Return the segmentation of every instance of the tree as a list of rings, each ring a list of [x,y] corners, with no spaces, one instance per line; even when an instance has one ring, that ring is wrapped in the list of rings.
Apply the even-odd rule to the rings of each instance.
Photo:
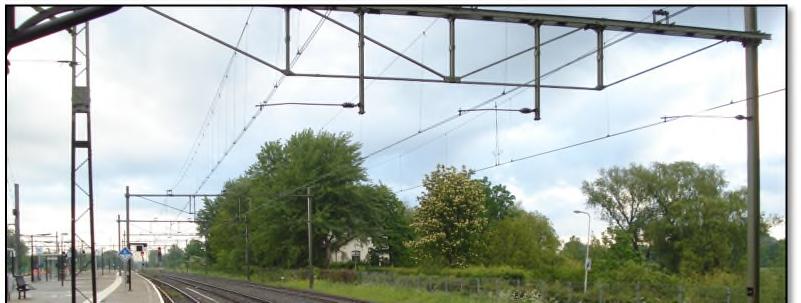
[[[745,250],[746,216],[745,189],[730,191],[726,190],[727,183],[721,170],[714,166],[703,167],[691,162],[676,162],[669,164],[655,163],[649,168],[633,164],[626,168],[615,167],[601,171],[601,176],[591,183],[584,181],[582,189],[588,197],[587,204],[598,210],[611,226],[610,231],[616,241],[624,240],[630,243],[631,251],[643,259],[657,263],[660,267],[670,272],[695,273],[707,273],[722,269],[735,271],[741,268]],[[766,233],[769,225],[776,221],[763,219],[762,233]]]
[[[377,212],[380,217],[378,221],[380,225],[375,228],[369,230],[368,233],[375,247],[372,251],[375,259],[382,254],[388,254],[390,263],[396,265],[410,264],[410,249],[403,244],[414,239],[414,231],[410,228],[411,218],[410,213],[408,209],[386,185],[380,184],[378,185],[365,185],[361,187],[365,199],[371,199],[375,200],[369,204],[376,204],[381,206]]]
[[[491,225],[502,220],[508,216],[515,214],[515,212],[520,210],[515,207],[516,198],[503,184],[493,184],[485,177],[479,180],[484,189],[486,214],[489,224]]]
[[[218,214],[219,208],[219,204],[217,199],[210,199],[206,197],[202,199],[203,207],[197,213],[196,217],[198,234],[206,240],[203,242],[204,250],[207,254],[203,257],[208,264],[213,264],[215,259],[214,250],[211,248],[210,237],[213,222]]]
[[[184,251],[176,245],[171,245],[164,256],[163,254],[163,266],[171,268],[178,268],[184,265],[185,259],[184,255]]]
[[[25,256],[28,255],[28,248],[23,239],[18,242],[16,239],[16,235],[15,231],[6,228],[6,238],[7,242],[6,244],[7,248],[14,249],[15,253],[19,253],[16,257],[16,262],[18,262],[20,272],[25,272],[29,270],[30,258],[26,258]],[[13,268],[13,264],[7,264],[7,266],[12,266],[9,268]]]
[[[575,236],[571,236],[568,241],[564,244],[560,254],[565,257],[574,260],[584,262],[586,251],[586,245],[581,242],[580,238]]]
[[[307,204],[306,189],[311,188],[312,214],[312,245],[314,264],[327,267],[332,253],[353,239],[374,238],[384,231],[389,230],[388,209],[397,206],[393,200],[398,200],[388,189],[375,188],[365,183],[367,179],[359,151],[360,145],[351,141],[351,134],[335,134],[324,131],[317,133],[307,129],[293,135],[286,141],[279,140],[266,142],[256,156],[257,160],[242,176],[226,183],[223,195],[216,198],[202,218],[211,217],[209,228],[201,228],[201,233],[208,231],[209,247],[215,262],[225,268],[234,269],[244,263],[244,227],[248,226],[250,261],[256,265],[266,267],[276,266],[285,267],[305,266],[307,262]],[[398,241],[406,238],[397,236]]]
[[[652,178],[647,168],[639,165],[631,164],[628,169],[615,167],[608,169],[601,169],[599,178],[591,182],[583,181],[582,186],[583,193],[588,196],[587,205],[599,210],[603,219],[607,220],[610,224],[623,231],[628,235],[627,241],[635,252],[639,252],[642,232],[646,222],[651,214],[649,211],[650,199],[649,193],[651,189],[648,182]]]
[[[556,253],[559,243],[556,233],[547,217],[537,212],[522,212],[518,215],[507,217],[490,227],[487,239],[486,260],[489,265],[510,265],[532,269],[536,272],[549,272],[556,258]]]
[[[410,242],[410,246],[417,250],[421,258],[450,266],[464,266],[474,261],[483,245],[482,241],[482,235],[487,226],[483,187],[480,182],[470,179],[471,172],[465,169],[458,171],[453,167],[438,165],[436,170],[425,176],[423,183],[425,190],[423,196],[419,197],[419,207],[416,212],[413,220],[412,227],[418,236],[417,240]]]
[[[765,267],[773,267],[786,268],[786,239],[778,240],[766,234],[760,237],[760,266]]]

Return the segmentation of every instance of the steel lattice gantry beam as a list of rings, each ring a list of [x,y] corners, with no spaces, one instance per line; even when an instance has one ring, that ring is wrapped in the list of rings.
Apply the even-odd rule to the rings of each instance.
[[[307,9],[359,36],[359,76],[343,76],[359,79],[359,113],[364,114],[364,79],[414,81],[529,87],[534,88],[534,119],[539,121],[541,112],[540,99],[540,88],[547,88],[590,90],[602,90],[606,87],[603,76],[604,54],[604,30],[616,31],[731,41],[737,41],[744,44],[757,43],[765,39],[770,39],[770,35],[756,31],[739,31],[664,24],[654,18],[653,23],[597,18],[492,10],[447,6],[307,6],[298,9]],[[535,43],[534,48],[534,80],[526,83],[506,83],[479,81],[466,81],[463,79],[480,71],[516,56],[520,53],[505,58],[471,72],[460,75],[456,74],[456,63],[455,22],[457,20],[467,20],[525,24],[532,26]],[[426,17],[447,19],[449,23],[449,67],[447,76],[424,64],[414,60],[364,34],[364,13],[377,14]],[[596,85],[592,87],[582,87],[559,85],[541,85],[540,63],[541,51],[540,30],[542,26],[566,27],[580,29],[590,29],[596,31]],[[364,43],[365,39],[402,57],[441,78],[441,80],[374,77],[364,76]],[[344,24],[317,12],[317,10],[326,10],[352,12],[359,15],[358,31],[349,27]],[[333,75],[305,74],[293,74],[300,76],[325,77]],[[284,74],[293,75],[288,67]],[[289,39],[287,34],[287,48]]]
[[[676,25],[610,19],[518,12],[457,7],[429,6],[310,6],[305,8],[319,10],[329,10],[359,13],[414,16],[467,20],[530,24],[538,23],[542,25],[588,29],[600,27],[605,30],[688,37],[744,42],[755,40],[767,40],[771,38],[769,34],[759,32],[739,31]]]
[[[737,41],[743,43],[757,43],[766,39],[770,39],[770,35],[756,31],[738,31],[667,24],[662,24],[660,20],[653,23],[608,19],[480,9],[449,6],[274,6],[285,9],[286,48],[289,49],[290,38],[289,29],[289,9],[307,10],[358,36],[359,73],[354,75],[311,73],[298,73],[291,70],[288,63],[282,68],[265,60],[238,48],[192,26],[150,7],[146,8],[166,18],[287,76],[357,79],[359,83],[359,114],[365,114],[364,80],[414,81],[419,82],[524,87],[532,87],[534,91],[534,120],[540,120],[540,88],[583,90],[603,90],[606,86],[603,77],[603,67],[604,31],[616,31],[731,41]],[[535,39],[534,52],[534,80],[523,83],[514,83],[464,80],[473,74],[523,53],[523,51],[471,72],[460,75],[456,75],[456,46],[455,39],[457,19],[525,24],[532,26]],[[365,34],[364,23],[364,14],[377,14],[445,18],[449,23],[449,66],[447,72],[441,72],[423,63],[417,61]],[[586,87],[563,85],[542,85],[539,80],[541,78],[539,64],[541,53],[540,49],[546,42],[540,43],[540,30],[541,26],[549,26],[596,30],[596,44],[597,84],[591,87]],[[364,75],[364,54],[365,40],[391,52],[433,74],[436,78],[389,77]],[[345,24],[317,11],[319,10],[330,10],[356,13],[358,17],[358,28],[352,28]]]

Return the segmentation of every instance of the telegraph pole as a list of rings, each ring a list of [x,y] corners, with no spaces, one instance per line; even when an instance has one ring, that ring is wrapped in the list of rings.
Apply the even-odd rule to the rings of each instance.
[[[30,266],[31,278],[31,282],[33,282],[35,281],[34,270],[34,241],[34,237],[32,234],[30,237],[31,244],[30,251],[31,249],[30,260]]]
[[[312,260],[313,260],[312,255],[312,235],[311,214],[312,210],[311,209],[311,200],[310,187],[307,187],[306,198],[307,196],[307,227],[308,249],[309,285],[309,289],[313,289],[314,279],[314,274]]]
[[[245,254],[246,268],[246,272],[247,280],[250,281],[251,270],[250,266],[249,257],[249,238],[248,221],[248,217],[246,212],[245,217],[245,228],[244,232],[245,242]],[[248,210],[250,209],[248,206]]]
[[[125,196],[126,202],[126,246],[130,252],[130,214],[129,199],[130,197],[129,192],[129,188],[130,187],[126,186]],[[128,285],[128,290],[131,291],[132,287],[131,278],[131,274],[132,258],[127,259],[127,278],[126,278]]]
[[[296,197],[307,197],[307,224],[308,258],[308,267],[309,285],[309,289],[313,289],[314,280],[312,246],[312,227],[311,218],[312,210],[310,187],[307,187],[306,195],[290,195]]]
[[[121,250],[121,242],[120,223],[120,215],[118,214],[117,222],[118,228],[118,239],[117,252],[119,253]],[[122,266],[118,267],[118,275],[120,275],[121,274]]]
[[[758,79],[758,45],[762,42],[758,39],[743,41],[745,49],[746,67],[747,127],[747,177],[748,181],[747,202],[748,207],[747,222],[747,279],[746,292],[749,302],[759,302],[759,243],[760,211],[760,179],[759,140]],[[756,8],[752,6],[744,7],[745,31],[750,32],[757,32],[757,21]]]
[[[249,251],[248,226],[247,213],[250,208],[248,203],[248,210],[246,210],[244,218],[244,255],[246,266],[246,277],[249,282],[250,280],[250,274]],[[241,223],[242,218],[241,209],[241,198],[238,198],[238,219]]]

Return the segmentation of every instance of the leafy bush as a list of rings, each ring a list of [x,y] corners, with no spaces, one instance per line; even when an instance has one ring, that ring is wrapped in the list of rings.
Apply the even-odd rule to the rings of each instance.
[[[352,270],[334,270],[326,269],[324,270],[320,270],[319,276],[321,279],[325,279],[332,282],[343,283],[354,283],[358,280],[358,276],[356,272]]]
[[[623,263],[618,267],[604,272],[600,272],[595,275],[596,279],[604,282],[613,283],[640,283],[646,285],[676,285],[679,281],[678,277],[673,275],[668,274],[662,271],[655,265],[651,263],[642,263],[630,260]]]
[[[463,278],[500,278],[509,281],[517,280],[524,281],[531,278],[532,273],[523,269],[506,266],[496,266],[492,267],[478,266],[463,268],[443,268],[431,267],[403,268],[397,267],[393,268],[381,267],[372,267],[367,270],[369,271],[393,273],[399,275],[415,276],[419,275],[428,276],[445,276]]]

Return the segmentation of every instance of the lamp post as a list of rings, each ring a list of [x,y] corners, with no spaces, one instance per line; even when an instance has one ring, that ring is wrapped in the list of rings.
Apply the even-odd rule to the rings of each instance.
[[[586,248],[585,259],[585,263],[584,265],[585,269],[584,290],[585,295],[587,291],[588,279],[588,273],[590,265],[589,253],[590,249],[591,241],[590,243],[591,236],[590,232],[591,216],[588,212],[576,210],[574,210],[574,213],[579,214],[583,214],[587,215],[588,219],[588,234]]]

